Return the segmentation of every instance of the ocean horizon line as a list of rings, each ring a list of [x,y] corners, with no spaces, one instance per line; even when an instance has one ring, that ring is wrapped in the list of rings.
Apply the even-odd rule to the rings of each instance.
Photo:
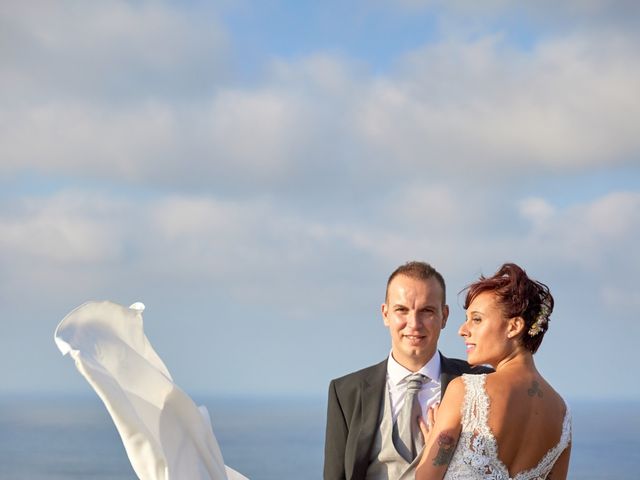
[[[242,392],[238,393],[228,392],[210,392],[196,391],[194,392],[185,392],[197,403],[201,401],[266,401],[270,402],[283,401],[319,402],[326,403],[326,393],[291,393],[287,392],[281,393],[250,393]],[[6,391],[0,393],[0,402],[11,401],[41,401],[45,400],[58,401],[80,401],[99,400],[98,396],[92,391],[83,392],[79,391],[66,392],[44,391],[31,391]],[[602,402],[613,403],[640,403],[640,397],[622,395],[618,396],[596,396],[564,395],[565,400],[570,404],[575,403],[598,403]]]

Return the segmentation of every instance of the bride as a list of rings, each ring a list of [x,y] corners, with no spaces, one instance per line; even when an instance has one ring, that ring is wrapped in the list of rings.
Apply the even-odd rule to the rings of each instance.
[[[479,480],[484,479],[501,480],[566,479],[568,470],[571,444],[571,425],[570,412],[560,396],[536,369],[533,357],[546,333],[554,302],[547,286],[530,279],[520,267],[514,264],[505,264],[490,278],[482,277],[468,287],[465,304],[466,320],[458,331],[464,339],[470,364],[489,364],[495,369],[494,373],[479,375],[464,375],[451,382],[438,410],[429,412],[429,425],[420,421],[426,444],[416,473],[416,480],[447,479]]]

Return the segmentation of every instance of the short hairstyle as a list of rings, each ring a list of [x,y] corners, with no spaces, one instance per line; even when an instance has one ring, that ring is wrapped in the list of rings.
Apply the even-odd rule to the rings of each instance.
[[[415,261],[410,261],[395,269],[390,275],[386,285],[385,302],[388,302],[388,293],[390,284],[395,277],[402,275],[415,279],[425,281],[434,278],[442,288],[442,305],[446,305],[446,290],[444,278],[438,271],[429,264],[425,262]]]
[[[504,314],[508,318],[521,317],[525,323],[525,328],[522,337],[522,345],[533,353],[537,351],[548,328],[550,316],[554,306],[554,300],[547,285],[529,278],[524,270],[514,263],[506,263],[492,276],[487,278],[482,276],[475,282],[471,284],[465,289],[467,293],[464,305],[465,311],[477,296],[484,292],[491,292],[495,294]],[[528,332],[536,322],[538,326],[533,328],[533,334]]]

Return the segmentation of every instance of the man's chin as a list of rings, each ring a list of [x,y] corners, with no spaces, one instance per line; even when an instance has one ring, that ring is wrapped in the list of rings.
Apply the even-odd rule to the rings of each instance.
[[[425,345],[426,346],[414,347],[416,346],[407,347],[403,349],[404,356],[411,359],[415,363],[425,364],[431,359],[434,354],[436,350],[431,348]]]
[[[427,336],[406,336],[402,337],[403,344],[409,349],[414,349],[423,350],[428,348],[427,340]]]

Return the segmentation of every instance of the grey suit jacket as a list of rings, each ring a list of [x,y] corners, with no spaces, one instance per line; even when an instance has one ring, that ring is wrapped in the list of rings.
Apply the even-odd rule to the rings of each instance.
[[[386,386],[387,358],[380,363],[331,381],[329,388],[326,432],[325,439],[324,480],[365,480],[371,451],[380,419],[380,412]],[[463,360],[446,358],[441,353],[441,396],[445,391],[447,386],[452,379],[465,373],[486,373],[493,370],[483,367],[473,367]]]

